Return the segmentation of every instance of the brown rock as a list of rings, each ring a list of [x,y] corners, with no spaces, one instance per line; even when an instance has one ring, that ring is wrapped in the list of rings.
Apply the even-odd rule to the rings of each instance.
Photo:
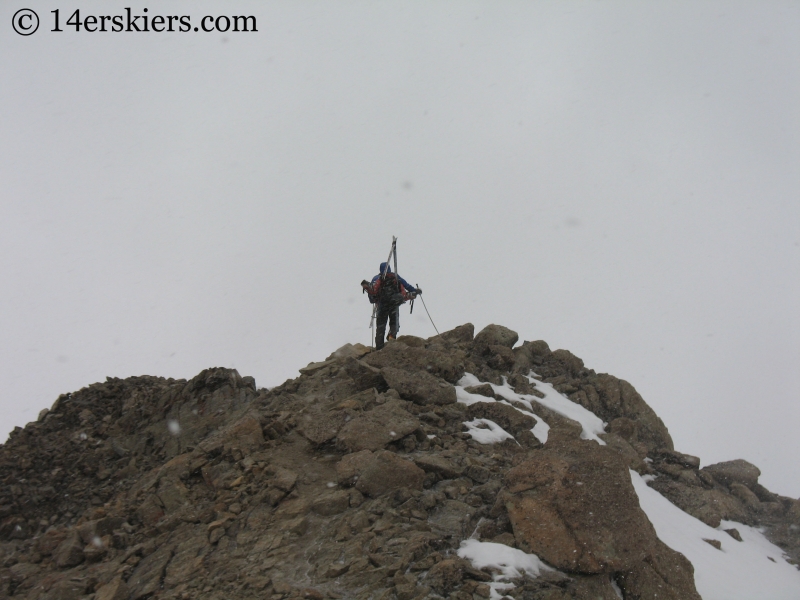
[[[152,594],[156,592],[161,586],[161,582],[165,572],[166,567],[173,555],[174,546],[170,545],[165,545],[146,557],[139,563],[127,582],[129,587],[129,596],[130,600],[137,600]]]
[[[625,417],[637,423],[636,441],[643,442],[651,452],[661,448],[674,449],[673,443],[665,424],[646,403],[630,383],[607,374],[599,374],[592,384],[583,386],[582,390],[584,394],[573,394],[572,399],[580,403],[605,421],[611,423],[619,417]],[[632,444],[633,440],[626,438]]]
[[[729,529],[725,529],[724,531],[729,534],[732,538],[740,542],[744,541],[743,540],[740,533],[739,532],[736,528],[731,528]]]
[[[391,400],[362,414],[344,425],[337,436],[338,443],[351,452],[355,452],[366,449],[371,450],[378,450],[390,443],[398,440],[413,432],[421,426],[418,419],[405,410],[404,405],[401,401]]]
[[[439,405],[454,404],[456,400],[455,388],[451,385],[438,379],[424,371],[411,372],[391,367],[384,367],[381,372],[389,387],[397,391],[402,398],[423,405]]]
[[[435,343],[439,341],[443,341],[447,343],[467,343],[473,341],[474,337],[474,325],[470,323],[466,323],[451,330],[442,333],[442,334],[429,338],[430,342]]]
[[[613,450],[589,441],[562,441],[557,447],[538,451],[533,458],[510,470],[506,476],[507,493],[505,503],[519,547],[535,554],[556,568],[583,573],[613,572],[628,569],[640,562],[654,550],[657,539],[654,529],[641,509],[625,463]]]
[[[704,467],[702,471],[710,474],[718,482],[728,486],[733,483],[739,483],[751,488],[757,484],[760,471],[756,466],[742,459],[718,463]]]
[[[718,527],[722,518],[746,523],[753,523],[752,519],[741,502],[733,496],[716,489],[709,489],[689,485],[683,481],[674,480],[667,477],[658,477],[647,484],[660,493],[681,509],[713,528]]]
[[[660,449],[657,453],[660,459],[694,469],[698,469],[700,465],[700,458],[690,455],[685,454],[672,450],[664,449]]]
[[[294,487],[299,476],[294,471],[280,467],[279,467],[274,470],[274,475],[270,482],[273,486],[285,492],[291,491]]]
[[[657,539],[655,551],[644,561],[617,575],[617,582],[623,592],[625,598],[658,598],[658,600],[701,600],[694,583],[694,569],[691,563],[681,554],[671,549],[662,542]]]
[[[511,370],[515,363],[516,357],[511,348],[501,345],[495,345],[497,344],[488,346],[484,354],[488,356],[488,360],[487,361],[490,367],[498,371],[507,372]]]
[[[487,326],[476,335],[474,339],[474,345],[477,347],[481,346],[486,347],[497,345],[506,347],[510,349],[515,345],[519,338],[517,333],[503,326],[492,324]]]
[[[491,385],[486,383],[475,386],[469,386],[464,388],[465,391],[472,394],[482,395],[483,396],[494,399],[499,399],[495,393]]]
[[[362,493],[373,498],[400,488],[407,488],[421,490],[425,474],[423,470],[410,461],[402,459],[390,452],[380,451],[374,455],[374,460],[369,463],[361,474],[356,484],[356,488]]]
[[[129,593],[127,584],[119,577],[117,577],[108,583],[102,586],[96,591],[95,600],[127,600]]]
[[[446,352],[426,348],[410,347],[404,344],[387,344],[384,348],[365,357],[364,362],[382,370],[386,367],[390,367],[413,373],[424,372],[439,377],[452,384],[457,382],[464,375],[464,359],[465,355],[463,351],[450,349]]]
[[[341,460],[336,466],[336,470],[339,484],[346,486],[354,485],[360,475],[374,460],[373,452],[369,450],[364,450],[346,455]]]
[[[468,406],[466,410],[467,417],[471,419],[480,418],[491,420],[511,434],[516,438],[521,432],[529,432],[536,424],[536,419],[523,413],[509,405],[502,402],[477,402]]]
[[[735,482],[730,484],[731,494],[736,497],[744,503],[744,505],[753,510],[759,510],[761,507],[761,503],[757,496],[746,486],[740,483]]]
[[[43,556],[50,556],[66,538],[69,532],[66,529],[53,527],[49,529],[36,540],[35,547],[37,552]]]
[[[428,572],[424,581],[428,585],[440,594],[445,595],[459,586],[463,579],[463,561],[459,559],[445,559],[433,566]]]
[[[315,445],[321,445],[334,439],[342,427],[346,422],[348,415],[344,412],[340,412],[327,411],[305,415],[298,428],[301,433],[305,437]]]
[[[463,472],[463,468],[453,463],[448,459],[437,454],[432,454],[428,455],[420,455],[414,456],[414,460],[415,464],[426,472],[431,472],[439,474],[445,479],[453,479],[459,477]]]
[[[264,441],[259,415],[255,410],[247,413],[231,425],[223,429],[217,434],[210,436],[207,441],[201,444],[201,449],[208,453],[221,446],[225,451],[238,450],[245,456],[260,449],[263,445]]]
[[[84,561],[83,544],[77,531],[73,530],[67,536],[59,545],[53,553],[53,559],[56,565],[60,568],[67,568],[75,566]]]
[[[312,504],[311,508],[313,512],[325,516],[331,516],[343,512],[349,508],[350,502],[350,495],[347,491],[341,490],[337,490],[332,492],[326,493],[318,497]]]
[[[363,360],[359,360],[350,356],[344,362],[343,367],[345,372],[351,377],[355,384],[358,391],[367,390],[373,388],[383,392],[386,388],[386,383],[381,374],[379,369],[372,366]]]

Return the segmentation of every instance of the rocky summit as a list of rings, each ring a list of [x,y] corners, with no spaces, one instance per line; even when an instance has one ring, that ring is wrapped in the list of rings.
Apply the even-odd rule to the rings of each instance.
[[[258,390],[253,379],[226,368],[207,369],[189,381],[144,376],[108,380],[62,396],[32,424],[14,430],[0,451],[0,597],[44,600],[237,599],[329,598],[474,600],[505,597],[536,600],[699,599],[692,562],[662,542],[641,506],[631,478],[637,474],[679,509],[716,529],[728,521],[759,527],[794,565],[800,558],[800,501],[776,495],[758,483],[759,469],[743,459],[700,468],[700,459],[676,451],[666,426],[628,382],[587,369],[580,358],[539,341],[518,343],[517,333],[494,324],[475,335],[470,323],[430,339],[402,336],[378,351],[350,343],[276,388]],[[730,544],[741,543],[738,530],[729,528]],[[713,553],[729,542],[710,541]]]

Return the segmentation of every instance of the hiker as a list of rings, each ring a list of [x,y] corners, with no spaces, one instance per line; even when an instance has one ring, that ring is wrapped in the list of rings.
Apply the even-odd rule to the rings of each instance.
[[[399,327],[399,308],[406,300],[413,300],[422,290],[413,286],[407,282],[401,277],[392,272],[389,264],[385,262],[380,264],[380,272],[369,282],[363,280],[361,284],[363,289],[367,292],[370,302],[377,305],[377,321],[375,345],[376,351],[384,346],[384,337],[387,319],[390,327],[388,341],[396,338]]]

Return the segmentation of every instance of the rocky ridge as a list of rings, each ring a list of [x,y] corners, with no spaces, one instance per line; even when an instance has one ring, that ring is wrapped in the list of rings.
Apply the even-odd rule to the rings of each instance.
[[[349,344],[274,389],[257,389],[253,379],[224,368],[207,369],[189,381],[147,377],[108,380],[62,396],[32,424],[14,431],[0,453],[0,597],[55,600],[359,598],[472,600],[501,596],[535,600],[643,598],[698,599],[690,561],[661,542],[639,504],[628,471],[633,469],[678,507],[715,528],[724,519],[760,526],[796,565],[800,559],[800,501],[775,495],[758,483],[759,470],[742,459],[701,468],[699,458],[676,452],[666,427],[629,383],[589,369],[567,350],[551,351],[544,341],[518,343],[517,333],[493,324],[476,334],[469,323],[428,340],[404,335],[377,352]],[[498,573],[459,556],[459,547],[468,539],[491,542],[536,555],[552,568],[498,583]],[[537,378],[607,422],[602,444],[582,438],[582,425],[537,401]],[[491,445],[477,442],[463,424],[474,419],[492,421],[514,437]],[[507,386],[535,403],[535,414],[549,426],[545,443],[533,432],[538,420],[524,406],[499,395],[497,386]],[[459,387],[465,372],[474,375],[481,384]],[[466,392],[471,403],[456,401]]]

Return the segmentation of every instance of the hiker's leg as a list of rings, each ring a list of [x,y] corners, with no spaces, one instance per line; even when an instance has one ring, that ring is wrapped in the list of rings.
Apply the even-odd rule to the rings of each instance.
[[[376,331],[375,348],[376,350],[382,348],[384,344],[384,339],[387,319],[389,316],[388,311],[383,310],[380,305],[378,305],[376,323]]]
[[[399,307],[395,307],[389,314],[390,338],[394,340],[397,336],[397,331],[399,327]]]

